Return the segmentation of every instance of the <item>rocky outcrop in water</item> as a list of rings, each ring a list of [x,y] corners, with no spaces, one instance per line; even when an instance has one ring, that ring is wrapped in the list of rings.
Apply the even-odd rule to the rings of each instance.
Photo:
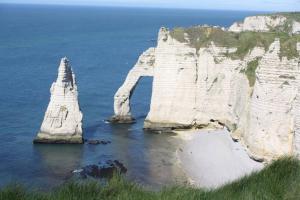
[[[58,76],[56,81],[52,85],[50,90],[51,94],[51,98],[40,129],[34,142],[37,143],[83,143],[82,134],[82,119],[83,117],[79,107],[78,98],[78,94],[77,87],[74,74],[67,58],[62,58],[60,64],[58,71]]]
[[[107,178],[111,178],[116,174],[124,174],[127,172],[127,168],[121,162],[117,160],[108,160],[104,162],[101,162],[97,165],[89,165],[82,168],[78,170],[74,170],[73,173],[73,174],[77,175],[75,174],[79,175],[79,178],[84,178],[82,179],[89,178],[94,178],[98,179]]]
[[[111,143],[111,141],[105,140],[91,139],[86,139],[83,141],[87,144],[92,145],[98,145],[103,144],[101,145],[106,145]]]
[[[151,55],[153,74],[152,98],[149,112],[143,126],[148,129],[161,130],[183,128],[198,128],[209,127],[220,128],[226,126],[231,132],[233,138],[242,142],[252,157],[259,160],[269,160],[284,155],[295,155],[300,154],[299,101],[300,69],[299,62],[300,39],[298,35],[293,36],[282,27],[287,21],[291,22],[291,18],[284,16],[276,17],[266,16],[262,18],[261,16],[246,19],[240,31],[233,32],[232,28],[227,31],[212,27],[194,27],[186,29],[181,28],[171,31],[165,28],[161,29],[158,36],[158,42],[155,49],[151,48]],[[279,29],[271,35],[267,32],[271,26]],[[130,95],[126,95],[126,109],[130,110],[129,103]],[[132,86],[128,87],[127,94],[131,94],[136,82]],[[138,67],[149,68],[148,64],[143,63]],[[115,106],[119,104],[119,98],[115,99]]]

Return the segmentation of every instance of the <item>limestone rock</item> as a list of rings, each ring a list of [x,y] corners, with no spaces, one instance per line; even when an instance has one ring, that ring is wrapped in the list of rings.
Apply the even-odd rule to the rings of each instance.
[[[155,48],[150,48],[140,56],[137,62],[134,67],[130,70],[129,74],[128,74],[124,83],[119,89],[116,93],[114,97],[114,111],[115,115],[109,120],[110,122],[123,123],[131,123],[135,120],[134,119],[131,114],[130,109],[130,98],[134,90],[136,85],[142,76],[153,76],[153,67],[155,62],[154,51],[155,53]]]
[[[295,34],[300,34],[300,22],[294,21],[292,25],[292,33]]]
[[[67,58],[62,58],[60,64],[58,71],[58,76],[56,81],[52,85],[50,90],[51,96],[49,104],[46,112],[39,132],[34,142],[37,143],[83,143],[82,134],[82,119],[83,117],[79,107],[78,98],[78,94],[77,87],[74,74]]]
[[[275,28],[278,26],[283,26],[287,18],[283,16],[279,15],[274,15],[272,16],[256,16],[246,17],[244,21],[242,22],[237,22],[230,26],[229,31],[236,32],[248,31],[252,31],[265,32],[270,31],[271,28]]]
[[[233,48],[216,47],[213,42],[208,48],[201,48],[196,53],[196,49],[185,44],[177,41],[170,36],[166,36],[167,40],[160,39],[156,48],[155,55],[156,63],[155,61],[152,95],[150,110],[145,121],[144,127],[148,129],[189,128],[192,126],[200,127],[212,124],[211,120],[215,120],[214,126],[219,126],[228,122],[233,122],[225,124],[228,126],[236,126],[240,119],[239,114],[245,112],[243,109],[247,104],[247,97],[251,90],[246,77],[240,71],[245,68],[248,62],[264,54],[264,49],[260,48],[256,48],[243,60],[233,60],[224,56],[224,52],[233,52],[237,50]]]
[[[256,72],[256,81],[251,99],[251,103],[249,111],[249,120],[247,124],[248,126],[243,137],[244,142],[248,147],[253,156],[257,158],[275,158],[284,155],[291,155],[293,152],[294,130],[294,118],[293,109],[298,91],[297,90],[297,77],[299,73],[299,59],[288,60],[285,57],[281,58],[279,57],[280,51],[280,42],[278,38],[269,48],[268,52],[262,57]]]

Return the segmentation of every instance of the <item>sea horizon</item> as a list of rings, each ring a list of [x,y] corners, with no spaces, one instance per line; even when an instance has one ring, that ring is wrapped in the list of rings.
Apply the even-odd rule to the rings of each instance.
[[[274,13],[285,12],[294,12],[292,11],[286,11],[276,10],[272,11],[262,10],[255,10],[249,9],[251,10],[235,9],[221,9],[201,8],[186,8],[174,7],[144,6],[124,6],[120,5],[116,6],[112,5],[100,5],[94,4],[96,5],[80,4],[68,4],[48,3],[28,3],[0,2],[0,5],[9,5],[30,6],[43,6],[64,7],[79,7],[86,8],[106,8],[127,9],[134,9],[155,10],[167,10],[188,11],[218,11],[239,12],[250,12],[264,14]]]

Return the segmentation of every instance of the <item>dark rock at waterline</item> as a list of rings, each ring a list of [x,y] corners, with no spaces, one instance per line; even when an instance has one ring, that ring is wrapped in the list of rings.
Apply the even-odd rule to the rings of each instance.
[[[131,116],[120,116],[114,115],[116,116],[112,116],[110,119],[106,120],[111,123],[127,124],[131,124],[136,122],[134,118]]]
[[[101,140],[93,139],[89,140],[85,139],[84,142],[88,144],[95,145],[101,144],[106,145],[111,143],[111,141]]]
[[[112,177],[115,173],[120,174],[124,174],[127,172],[127,168],[120,162],[117,160],[108,160],[103,163],[99,163],[98,165],[90,165],[86,166],[81,169],[77,170],[74,170],[73,173],[78,174],[82,178],[86,178],[90,177],[99,179],[104,178],[112,178]]]
[[[84,141],[80,138],[68,139],[52,139],[40,138],[36,138],[33,140],[33,144],[83,144]]]

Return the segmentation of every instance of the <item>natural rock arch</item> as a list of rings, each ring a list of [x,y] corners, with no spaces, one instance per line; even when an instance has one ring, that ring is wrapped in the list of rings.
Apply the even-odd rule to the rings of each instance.
[[[155,56],[155,48],[150,48],[142,54],[135,65],[130,71],[127,76],[126,79],[121,87],[119,88],[114,97],[114,111],[115,115],[111,118],[110,122],[127,123],[132,123],[134,120],[131,113],[130,100],[136,86],[141,78],[147,76],[152,77],[154,72]]]

